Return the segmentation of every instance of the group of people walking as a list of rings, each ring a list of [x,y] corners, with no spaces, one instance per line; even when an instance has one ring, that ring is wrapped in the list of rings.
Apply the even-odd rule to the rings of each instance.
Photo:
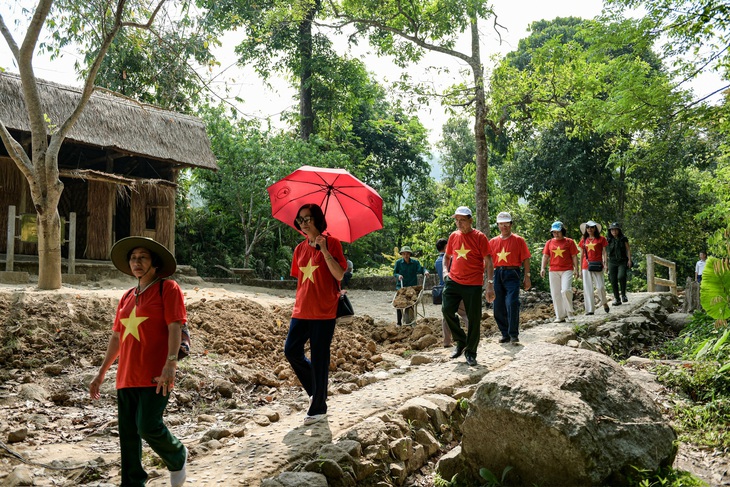
[[[574,315],[573,303],[572,278],[582,278],[584,286],[584,305],[586,315],[595,314],[595,293],[597,292],[603,309],[607,314],[610,310],[607,297],[604,274],[608,273],[615,299],[612,305],[616,306],[628,301],[626,288],[628,272],[632,265],[630,245],[627,238],[622,231],[619,223],[615,222],[610,225],[608,238],[601,235],[602,225],[591,220],[580,225],[582,236],[578,244],[566,235],[567,231],[562,222],[557,221],[552,224],[550,230],[552,237],[544,246],[540,273],[543,278],[549,267],[549,283],[557,322],[564,322]]]
[[[187,448],[165,427],[162,417],[174,384],[181,338],[187,319],[183,294],[176,282],[164,280],[176,270],[175,257],[162,245],[146,237],[130,237],[116,242],[111,252],[112,261],[119,270],[137,279],[137,285],[123,295],[118,306],[107,351],[97,375],[90,384],[90,397],[98,400],[106,373],[115,361],[119,360],[116,382],[121,453],[122,486],[143,486],[148,478],[142,464],[142,439],[160,456],[170,472],[170,485],[181,487],[186,481]],[[530,252],[525,239],[513,232],[511,214],[500,212],[496,218],[500,234],[491,239],[474,227],[471,209],[461,205],[453,214],[456,230],[437,243],[439,257],[436,267],[443,288],[442,299],[444,346],[454,345],[451,359],[464,355],[468,366],[476,365],[482,314],[482,297],[492,304],[502,343],[519,344],[520,288],[531,289]],[[327,223],[322,209],[317,204],[304,204],[292,223],[306,237],[294,250],[290,275],[297,279],[296,296],[284,349],[286,357],[309,398],[309,404],[303,421],[306,426],[325,418],[327,411],[327,390],[331,348],[342,281],[351,278],[353,265],[344,255],[340,241],[326,233]],[[586,314],[594,314],[594,285],[605,311],[609,312],[604,283],[605,268],[613,285],[616,306],[626,301],[626,275],[632,263],[629,243],[617,223],[611,224],[608,238],[601,236],[601,224],[591,221],[581,225],[582,238],[578,244],[566,236],[565,226],[557,220],[550,228],[552,237],[544,247],[540,274],[544,276],[547,268],[557,321],[565,321],[573,312],[571,280],[579,276],[579,251],[585,291]],[[398,287],[415,285],[416,275],[429,273],[412,255],[411,249],[404,245],[394,270]],[[310,349],[309,358],[304,354],[307,341]],[[467,322],[466,332],[461,325],[461,319]]]

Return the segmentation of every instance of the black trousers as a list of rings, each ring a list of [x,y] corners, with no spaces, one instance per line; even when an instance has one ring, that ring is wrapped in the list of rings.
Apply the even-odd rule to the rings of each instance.
[[[626,295],[627,279],[627,262],[620,263],[616,263],[609,261],[608,268],[609,279],[610,281],[614,296],[617,301],[621,301],[621,296]]]

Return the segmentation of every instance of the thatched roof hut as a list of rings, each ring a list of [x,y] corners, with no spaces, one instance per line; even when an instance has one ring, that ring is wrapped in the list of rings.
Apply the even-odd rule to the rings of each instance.
[[[71,211],[77,214],[77,256],[92,259],[107,259],[113,241],[130,235],[144,235],[153,237],[174,250],[174,221],[176,181],[180,168],[193,167],[217,170],[217,166],[204,125],[200,119],[136,102],[120,95],[107,92],[94,92],[75,126],[66,138],[59,154],[59,169],[65,188],[59,206],[60,215],[66,218]],[[29,125],[19,75],[0,73],[0,120],[15,138],[30,149]],[[15,205],[19,214],[34,212],[27,182],[0,143],[0,230],[7,228],[8,205]],[[71,114],[81,95],[80,89],[40,80],[38,84],[43,107],[52,124],[60,124]],[[17,252],[32,254],[37,252],[34,244],[25,242],[15,246]],[[6,239],[0,239],[0,252],[6,251]]]

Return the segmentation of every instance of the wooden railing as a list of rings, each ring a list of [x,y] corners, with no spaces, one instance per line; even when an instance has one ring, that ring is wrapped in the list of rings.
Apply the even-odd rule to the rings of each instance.
[[[676,266],[675,262],[669,261],[651,254],[647,254],[647,290],[650,292],[654,292],[657,285],[668,286],[673,294],[677,296],[677,279]],[[669,280],[661,278],[655,276],[655,263],[669,268]]]

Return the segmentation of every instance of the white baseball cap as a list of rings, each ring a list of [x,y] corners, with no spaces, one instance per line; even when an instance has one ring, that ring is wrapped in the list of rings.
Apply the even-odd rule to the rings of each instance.
[[[512,222],[512,218],[510,213],[508,212],[501,212],[497,215],[496,222],[499,223],[505,223]]]
[[[457,216],[457,215],[461,216],[465,216],[472,217],[472,213],[470,209],[468,207],[464,206],[459,206],[456,210],[453,216]]]

